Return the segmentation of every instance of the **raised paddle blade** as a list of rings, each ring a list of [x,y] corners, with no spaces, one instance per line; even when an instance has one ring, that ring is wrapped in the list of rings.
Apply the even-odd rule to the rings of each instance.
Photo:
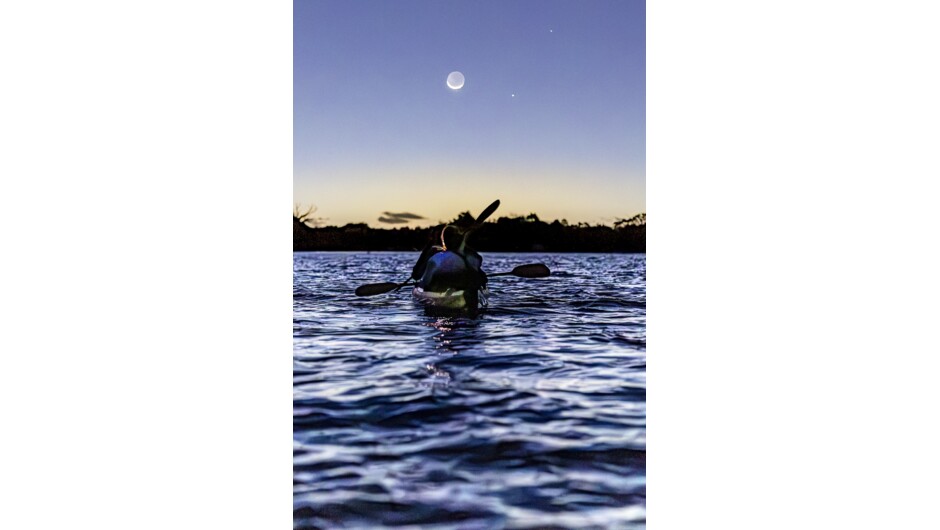
[[[538,263],[534,264],[530,264],[518,266],[513,269],[510,273],[514,276],[526,278],[536,278],[549,277],[551,273],[549,268],[543,264]]]
[[[371,296],[386,293],[394,290],[400,287],[401,284],[392,282],[386,282],[384,283],[368,284],[360,286],[355,290],[356,296]]]
[[[467,240],[471,233],[482,227],[486,219],[496,211],[501,202],[497,199],[486,208],[477,218],[474,222],[464,233],[459,248],[459,252],[462,254],[466,245]]]
[[[480,225],[491,215],[498,209],[501,201],[497,199],[486,208],[476,219],[475,224]]]

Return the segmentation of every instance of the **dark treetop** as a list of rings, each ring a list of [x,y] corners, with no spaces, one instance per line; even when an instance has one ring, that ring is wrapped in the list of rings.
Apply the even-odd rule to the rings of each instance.
[[[472,246],[479,251],[506,252],[645,252],[645,213],[628,219],[618,221],[612,226],[580,224],[570,225],[565,221],[543,222],[534,214],[523,217],[502,217],[493,222],[487,222],[473,236]],[[344,226],[310,227],[295,215],[294,220],[294,251],[420,251],[426,244],[433,227],[377,229],[362,223],[348,224]],[[459,225],[472,218],[468,211],[450,223]]]

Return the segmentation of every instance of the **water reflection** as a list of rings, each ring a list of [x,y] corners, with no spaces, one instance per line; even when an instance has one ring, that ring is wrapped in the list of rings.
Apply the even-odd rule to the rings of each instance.
[[[454,355],[462,351],[474,350],[482,341],[477,333],[482,315],[477,315],[473,317],[438,317],[424,324],[438,331],[432,337],[435,351],[442,355]]]
[[[426,385],[434,386],[447,387],[451,382],[452,375],[447,371],[433,364],[427,364],[425,367],[428,373],[430,380]]]

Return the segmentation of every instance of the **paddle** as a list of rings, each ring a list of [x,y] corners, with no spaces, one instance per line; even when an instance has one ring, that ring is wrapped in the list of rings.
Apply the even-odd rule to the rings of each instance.
[[[471,233],[482,227],[486,219],[496,211],[500,204],[500,200],[497,199],[492,203],[482,212],[479,215],[471,226],[464,232],[463,237],[459,246],[459,253],[463,254],[467,240]]]
[[[400,284],[393,282],[384,282],[386,283],[366,284],[358,287],[355,291],[356,296],[371,296],[386,293],[408,285],[414,285],[414,283],[406,282]]]
[[[550,276],[550,271],[548,267],[543,264],[537,263],[517,266],[512,271],[490,274],[487,276],[489,277],[510,275],[525,278],[540,278]],[[389,292],[405,286],[414,285],[412,282],[399,283],[391,282],[383,282],[385,283],[367,284],[358,287],[355,291],[356,296],[372,296]]]
[[[472,228],[474,230],[483,224],[486,219],[498,208],[500,204],[500,200],[497,199],[486,208],[476,219],[474,224]]]
[[[489,277],[511,275],[524,278],[537,278],[548,277],[551,273],[548,267],[543,264],[536,263],[534,264],[521,265],[516,267],[511,271],[509,272],[496,273],[487,275]]]

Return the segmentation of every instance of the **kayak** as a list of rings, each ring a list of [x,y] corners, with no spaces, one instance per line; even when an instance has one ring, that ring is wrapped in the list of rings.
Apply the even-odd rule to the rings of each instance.
[[[414,285],[413,297],[428,307],[446,310],[476,311],[481,306],[486,307],[489,294],[487,289],[488,275],[482,271],[482,256],[466,244],[468,236],[483,225],[484,221],[496,210],[500,203],[497,199],[487,207],[470,226],[444,225],[438,232],[436,228],[429,233],[429,240],[414,266],[408,281],[403,283],[387,282],[361,285],[355,291],[356,296],[371,296],[398,290],[405,285]],[[496,273],[491,276],[514,276],[524,278],[546,278],[552,273],[544,264],[536,263],[516,266],[512,271]]]
[[[416,286],[412,293],[414,297],[429,306],[450,309],[476,310],[481,303],[486,306],[486,292],[487,276],[482,270],[482,257],[467,244],[468,237],[498,208],[500,201],[496,200],[483,211],[477,219],[470,218],[473,224],[469,226],[458,226],[447,224],[438,233],[434,233],[412,270],[411,278],[416,280]],[[440,245],[436,244],[439,237]]]
[[[477,309],[481,303],[486,304],[485,274],[481,271],[481,260],[472,255],[463,255],[449,250],[445,250],[429,256],[426,267],[413,292],[413,296],[422,303],[434,307],[446,309]]]
[[[466,244],[468,236],[483,225],[484,221],[496,210],[500,201],[496,200],[486,208],[470,226],[444,225],[439,231],[435,228],[429,234],[429,240],[412,269],[411,275],[405,283],[387,282],[361,285],[355,291],[356,296],[369,296],[396,291],[407,285],[414,285],[413,297],[428,307],[449,311],[455,310],[472,312],[487,305],[488,292],[487,288],[488,276],[482,269],[483,257]],[[491,276],[514,276],[524,278],[546,278],[552,273],[544,264],[536,263],[516,266],[512,271],[495,273]]]
[[[423,303],[430,306],[451,309],[463,309],[468,307],[468,302],[465,290],[457,290],[449,289],[443,292],[426,291],[420,287],[415,287],[413,291],[413,296]]]

